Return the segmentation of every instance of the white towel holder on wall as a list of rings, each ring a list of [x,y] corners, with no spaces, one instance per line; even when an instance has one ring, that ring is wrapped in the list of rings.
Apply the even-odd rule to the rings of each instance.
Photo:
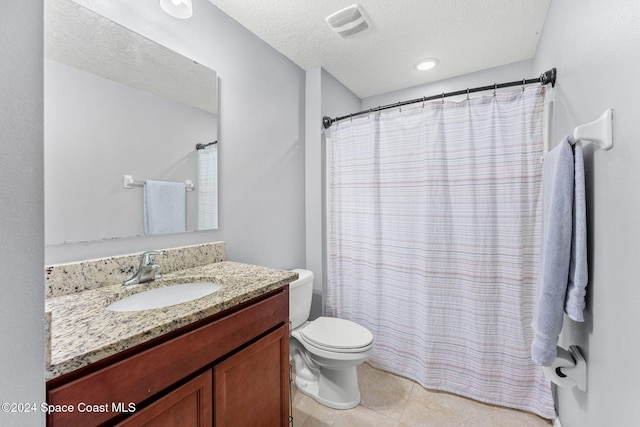
[[[612,109],[608,109],[596,120],[586,124],[578,126],[573,130],[573,136],[575,140],[588,140],[599,146],[600,149],[609,150],[613,145],[613,132],[612,127],[613,111]]]

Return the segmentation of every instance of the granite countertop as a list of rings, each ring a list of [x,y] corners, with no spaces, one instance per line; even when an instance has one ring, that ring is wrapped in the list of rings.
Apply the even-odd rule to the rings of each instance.
[[[284,286],[297,278],[297,273],[228,261],[224,261],[165,274],[161,280],[126,288],[118,284],[47,299],[45,303],[45,311],[51,311],[51,362],[46,368],[46,380],[60,376],[187,325]],[[221,284],[222,288],[214,293],[196,300],[164,308],[131,312],[115,312],[105,309],[109,304],[132,294],[171,284],[190,282],[212,282]]]

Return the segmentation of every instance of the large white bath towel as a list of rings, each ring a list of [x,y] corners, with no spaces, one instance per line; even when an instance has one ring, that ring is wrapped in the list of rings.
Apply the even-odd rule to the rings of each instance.
[[[145,234],[158,234],[182,232],[186,231],[186,188],[184,183],[176,182],[153,181],[147,180],[144,184],[144,220]]]
[[[583,321],[584,297],[587,278],[585,200],[583,156],[581,143],[573,141],[572,137],[568,136],[553,150],[545,157],[543,171],[543,194],[542,237],[539,270],[537,285],[537,302],[533,321],[534,337],[532,342],[531,351],[533,361],[542,366],[549,366],[556,357],[556,347],[563,323],[563,309],[567,306],[574,320]]]
[[[586,204],[583,152],[582,142],[577,141],[574,146],[574,155],[575,159],[574,168],[574,194],[571,263],[570,263],[567,294],[565,302],[565,312],[569,318],[580,323],[584,321],[584,316],[586,289],[588,280],[587,247]]]

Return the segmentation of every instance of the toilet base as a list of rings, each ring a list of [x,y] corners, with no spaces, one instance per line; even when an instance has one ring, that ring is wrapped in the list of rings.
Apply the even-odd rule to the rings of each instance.
[[[300,392],[312,398],[322,405],[335,409],[345,410],[354,408],[360,404],[361,396],[358,385],[357,370],[355,365],[344,369],[331,369],[321,368],[321,373],[316,379],[312,380],[307,379],[297,376],[295,381],[296,387]]]

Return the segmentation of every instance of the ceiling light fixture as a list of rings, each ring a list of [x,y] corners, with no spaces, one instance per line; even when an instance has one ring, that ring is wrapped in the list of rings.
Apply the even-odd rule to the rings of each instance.
[[[163,10],[168,14],[176,18],[183,19],[188,19],[192,16],[193,12],[192,5],[192,0],[160,0],[160,5]]]
[[[420,71],[425,71],[430,70],[434,68],[439,64],[439,60],[435,58],[428,58],[418,61],[414,66],[414,68]]]

